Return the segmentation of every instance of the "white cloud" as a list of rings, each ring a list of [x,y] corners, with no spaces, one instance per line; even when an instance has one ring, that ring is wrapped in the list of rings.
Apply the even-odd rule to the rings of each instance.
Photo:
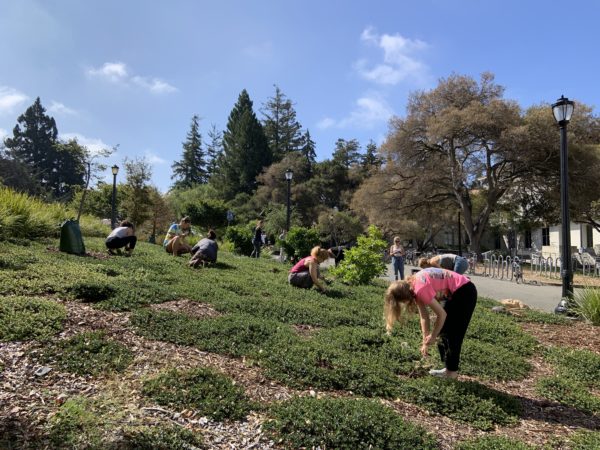
[[[15,109],[20,106],[30,98],[28,96],[13,88],[5,86],[0,86],[0,114],[7,113],[9,114],[14,112]]]
[[[125,63],[119,62],[106,62],[99,68],[92,68],[87,70],[87,74],[92,77],[102,79],[109,82],[127,85],[135,85],[155,94],[161,94],[175,92],[177,88],[158,78],[136,75],[131,75]]]
[[[334,127],[339,128],[348,128],[352,127],[356,128],[367,129],[371,128],[383,122],[387,122],[394,113],[392,109],[382,96],[376,93],[369,93],[364,96],[357,99],[353,110],[345,117],[337,121],[328,117],[320,121],[317,125],[320,129],[325,129]]]
[[[167,161],[152,152],[148,150],[145,153],[145,157],[151,165],[162,165],[167,163]]]
[[[0,146],[2,145],[5,138],[8,137],[8,131],[4,130],[5,129],[0,128]]]
[[[48,109],[49,112],[54,114],[65,115],[77,115],[77,111],[64,105],[64,104],[53,100],[51,104]]]
[[[97,154],[101,151],[106,149],[110,149],[113,147],[105,143],[100,139],[96,138],[90,138],[85,136],[78,133],[61,133],[58,137],[63,140],[67,140],[77,139],[78,143],[84,146],[89,150],[91,154]]]
[[[421,53],[428,48],[428,44],[418,39],[412,40],[397,34],[392,35],[386,34],[378,35],[372,27],[368,27],[361,34],[362,41],[380,48],[383,52],[383,62],[371,66],[365,59],[355,62],[355,68],[362,77],[368,80],[379,84],[394,85],[409,79],[414,81],[421,82],[427,79],[429,70],[426,64],[420,60]]]

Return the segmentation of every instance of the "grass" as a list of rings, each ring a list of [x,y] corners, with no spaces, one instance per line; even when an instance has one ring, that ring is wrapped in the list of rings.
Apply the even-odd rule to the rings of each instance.
[[[145,426],[136,428],[125,431],[123,441],[114,449],[157,450],[197,450],[206,448],[201,437],[198,433],[194,433],[180,426],[172,425],[160,425],[151,427]]]
[[[522,442],[516,441],[514,439],[501,436],[485,436],[460,442],[455,448],[455,450],[536,450],[535,446],[528,445]]]
[[[234,384],[232,380],[224,375],[207,368],[198,368],[193,370],[181,371],[174,369],[164,372],[155,377],[145,380],[143,384],[143,394],[151,398],[159,404],[178,409],[193,409],[203,416],[206,416],[218,421],[227,419],[234,420],[243,419],[248,413],[252,407],[252,403],[248,400],[242,388]]]
[[[421,428],[405,422],[391,409],[377,402],[362,399],[304,398],[295,398],[287,402],[274,406],[271,410],[272,420],[265,427],[275,440],[282,442],[286,448],[291,448],[386,449],[403,450],[413,449],[432,450],[438,448],[434,438]]]
[[[576,305],[576,311],[583,317],[594,325],[596,326],[600,326],[600,288],[586,287],[584,289],[576,291],[574,298]]]
[[[536,385],[536,389],[539,394],[546,398],[576,409],[588,414],[600,414],[600,398],[591,394],[591,393],[584,384],[574,379],[556,376],[539,379]]]
[[[49,438],[52,444],[52,448],[71,449],[77,448],[94,449],[100,450],[102,447],[103,424],[97,415],[92,401],[83,397],[75,397],[67,400],[50,420],[49,425]]]
[[[571,449],[574,450],[597,450],[600,446],[600,431],[580,431],[572,435],[570,439],[569,438]]]
[[[63,370],[80,375],[98,375],[103,373],[118,372],[124,371],[133,360],[133,353],[120,343],[106,338],[103,332],[87,332],[78,334],[69,339],[57,342],[47,349],[43,359],[54,362]]]
[[[563,376],[583,384],[590,388],[600,389],[600,355],[587,350],[579,350],[556,347],[550,347],[545,354],[545,358],[551,363],[557,367],[559,373]]]
[[[0,297],[0,341],[43,340],[47,339],[63,329],[63,323],[66,317],[66,310],[63,306],[52,301],[39,298],[18,296],[14,297]]]

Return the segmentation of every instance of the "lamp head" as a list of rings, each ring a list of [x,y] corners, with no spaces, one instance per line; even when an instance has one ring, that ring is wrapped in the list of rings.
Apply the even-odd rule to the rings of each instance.
[[[554,117],[558,124],[561,125],[567,124],[570,120],[574,109],[574,102],[563,96],[557,100],[557,102],[552,105],[552,109]]]
[[[119,167],[116,165],[115,165],[111,167],[112,173],[113,175],[117,175],[119,170]]]
[[[293,170],[291,169],[287,169],[285,173],[285,179],[289,181],[292,180],[293,176]]]

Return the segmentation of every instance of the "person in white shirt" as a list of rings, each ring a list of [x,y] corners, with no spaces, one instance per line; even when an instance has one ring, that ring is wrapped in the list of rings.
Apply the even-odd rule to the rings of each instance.
[[[125,247],[125,256],[130,256],[135,247],[137,240],[134,227],[132,223],[126,220],[121,222],[120,226],[115,228],[108,236],[105,242],[108,252],[112,255],[120,254],[120,249]]]

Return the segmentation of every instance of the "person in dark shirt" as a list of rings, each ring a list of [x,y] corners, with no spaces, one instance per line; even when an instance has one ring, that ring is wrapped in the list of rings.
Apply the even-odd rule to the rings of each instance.
[[[254,234],[252,242],[254,249],[251,255],[251,257],[259,258],[262,244],[262,234],[263,220],[258,220],[256,227],[254,231]]]
[[[213,230],[209,230],[207,237],[202,239],[193,247],[191,252],[192,254],[189,264],[192,267],[204,266],[208,263],[214,263],[217,261],[218,245],[216,241],[216,234]]]

